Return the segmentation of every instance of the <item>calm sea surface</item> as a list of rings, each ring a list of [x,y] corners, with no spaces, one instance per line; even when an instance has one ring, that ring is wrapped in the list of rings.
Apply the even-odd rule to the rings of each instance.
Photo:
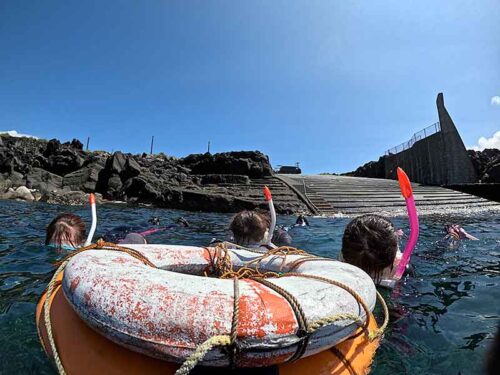
[[[391,323],[375,359],[372,374],[481,374],[484,354],[500,319],[500,219],[497,213],[468,216],[430,216],[421,218],[421,236],[412,260],[417,276],[406,280],[396,295],[385,294],[392,311]],[[46,358],[38,341],[34,319],[35,306],[54,269],[53,263],[63,256],[59,253],[43,246],[45,228],[54,216],[63,212],[73,212],[89,220],[89,211],[83,208],[65,207],[39,203],[31,204],[3,201],[0,208],[0,374],[54,374],[51,364]],[[120,225],[136,225],[148,229],[145,223],[151,215],[161,216],[164,225],[181,215],[187,218],[192,227],[155,234],[149,237],[151,243],[207,245],[213,237],[227,238],[227,226],[231,215],[198,213],[109,205],[99,208],[99,223],[97,233],[102,233]],[[336,257],[339,252],[343,230],[349,218],[311,218],[311,228],[291,230],[295,246],[323,256]],[[464,242],[456,248],[442,243],[443,225],[448,222],[459,223],[481,240]],[[394,218],[395,225],[407,231],[407,218]],[[283,216],[278,218],[278,224],[292,224],[296,218]]]

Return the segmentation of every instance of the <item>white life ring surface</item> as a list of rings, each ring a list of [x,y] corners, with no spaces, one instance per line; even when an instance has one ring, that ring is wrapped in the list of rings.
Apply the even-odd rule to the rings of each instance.
[[[126,245],[138,251],[158,268],[154,268],[125,253],[109,250],[89,250],[73,256],[66,267],[62,285],[65,296],[79,316],[90,326],[113,341],[132,350],[169,361],[182,362],[203,342],[215,335],[230,335],[234,309],[234,280],[205,277],[204,272],[210,273],[216,253],[214,248],[168,245]],[[292,357],[305,339],[300,337],[296,314],[287,299],[281,294],[255,280],[241,279],[239,283],[239,314],[237,334],[237,366],[242,367],[266,366],[285,362]],[[297,276],[265,279],[294,296],[309,323],[342,313],[358,315],[365,321],[365,313],[352,294],[337,286],[320,281]],[[294,264],[293,272],[323,277],[349,285],[364,301],[372,311],[376,301],[376,288],[371,278],[363,271],[351,265],[334,260],[296,261],[309,256],[299,255],[269,256],[259,262],[260,271],[288,272]],[[345,319],[322,326],[309,335],[303,356],[309,356],[331,347],[342,341],[355,331],[358,325],[351,320]],[[200,363],[209,366],[228,366],[232,360],[226,348],[212,348]],[[229,252],[234,268],[243,267],[263,254],[235,248]]]

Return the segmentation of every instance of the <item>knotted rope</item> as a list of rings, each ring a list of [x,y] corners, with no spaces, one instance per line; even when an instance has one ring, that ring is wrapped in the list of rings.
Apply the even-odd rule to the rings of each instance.
[[[102,249],[123,252],[141,261],[145,264],[152,267],[156,267],[153,263],[148,260],[145,256],[136,250],[100,240],[96,243],[83,247],[71,253],[62,260],[49,283],[46,290],[46,298],[44,304],[44,322],[46,327],[47,335],[50,346],[53,356],[54,362],[60,375],[67,375],[57,349],[53,334],[52,326],[50,316],[50,307],[51,297],[55,288],[59,283],[57,279],[59,274],[63,271],[71,259],[75,256],[85,251],[97,249]]]
[[[231,260],[230,251],[225,243],[220,243],[215,246],[215,254],[211,258],[213,271],[219,278],[250,279],[258,282],[280,294],[289,304],[294,312],[298,326],[297,336],[301,337],[296,352],[287,361],[294,361],[300,359],[306,351],[310,334],[314,333],[317,329],[340,320],[350,320],[362,327],[362,332],[366,332],[370,341],[381,336],[388,323],[388,309],[381,295],[377,291],[377,297],[383,306],[384,314],[384,324],[379,328],[371,333],[368,328],[370,321],[370,310],[359,294],[347,285],[335,280],[313,275],[309,275],[293,272],[283,274],[270,271],[260,271],[259,266],[262,261],[271,256],[283,257],[280,269],[281,271],[286,262],[287,255],[304,255],[304,257],[292,263],[291,270],[295,269],[306,261],[317,260],[332,260],[327,258],[316,257],[304,251],[290,247],[284,247],[273,249],[250,261],[244,266],[235,271]],[[366,320],[357,315],[349,313],[341,313],[330,316],[308,323],[305,315],[297,299],[284,289],[268,280],[269,278],[292,277],[290,276],[302,277],[316,280],[340,287],[352,295],[365,312]],[[205,341],[195,351],[184,363],[174,375],[186,375],[196,366],[214,346],[235,346],[236,336],[234,325],[238,315],[233,313],[231,336],[216,336]],[[236,293],[234,302],[236,307]],[[256,268],[250,268],[253,264]],[[238,246],[239,248],[248,249]]]
[[[215,245],[215,254],[211,255],[213,272],[221,278],[233,278],[234,287],[233,314],[230,335],[218,335],[210,338],[198,346],[193,354],[189,356],[174,375],[187,375],[204,358],[207,353],[215,347],[232,347],[231,358],[232,365],[237,349],[236,345],[239,316],[239,302],[240,298],[239,279],[251,279],[260,283],[273,290],[285,298],[292,308],[297,319],[298,329],[297,335],[301,338],[296,352],[290,357],[289,361],[293,361],[302,357],[307,347],[309,336],[321,327],[342,320],[351,320],[361,326],[365,332],[369,332],[368,336],[371,341],[382,335],[388,323],[388,308],[382,296],[377,292],[377,297],[382,304],[385,317],[382,326],[373,332],[368,331],[370,311],[361,297],[351,288],[343,283],[318,276],[291,272],[283,274],[269,271],[261,272],[258,267],[265,258],[272,256],[283,257],[280,270],[285,266],[287,255],[303,255],[307,259],[302,258],[292,263],[292,270],[296,268],[305,261],[314,260],[327,260],[328,258],[321,259],[311,255],[304,251],[290,247],[282,247],[270,250],[249,262],[245,266],[235,271],[231,259],[230,252],[225,243]],[[348,313],[341,313],[320,319],[311,323],[307,322],[304,312],[295,297],[279,286],[266,279],[270,278],[291,277],[293,276],[300,277],[321,281],[341,288],[350,293],[364,310],[366,317],[364,324],[360,316]],[[62,375],[66,373],[57,349],[53,335],[50,317],[50,299],[58,283],[57,278],[67,265],[72,257],[85,251],[95,249],[101,249],[124,252],[150,266],[157,267],[138,251],[101,240],[95,244],[80,248],[63,259],[48,285],[44,309],[44,319],[48,338],[58,372]],[[256,268],[250,268],[253,264]]]

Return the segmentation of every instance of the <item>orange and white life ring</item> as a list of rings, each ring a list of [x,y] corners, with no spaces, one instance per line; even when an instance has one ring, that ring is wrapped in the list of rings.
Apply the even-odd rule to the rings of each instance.
[[[214,248],[162,245],[126,245],[140,253],[157,267],[151,267],[123,252],[90,250],[75,255],[66,266],[62,283],[63,292],[75,312],[91,327],[111,340],[131,350],[168,361],[183,362],[201,344],[211,337],[218,335],[230,335],[234,311],[235,292],[233,280],[206,277],[218,255]],[[252,279],[239,280],[237,341],[238,353],[236,360],[227,349],[216,347],[207,353],[200,364],[208,366],[227,366],[235,360],[238,367],[256,367],[283,363],[293,358],[301,346],[302,358],[318,353],[341,342],[355,331],[359,325],[349,318],[339,319],[320,326],[304,338],[295,309],[283,294],[269,287],[270,282],[295,299],[301,309],[302,317],[310,324],[336,316],[358,316],[364,321],[367,317],[359,302],[351,293],[340,287],[315,279],[306,278],[299,275],[310,275],[334,280],[347,285],[363,300],[371,311],[376,303],[376,290],[372,280],[365,272],[348,264],[332,260],[300,261],[309,257],[304,255],[268,256],[242,249],[233,249],[228,252],[233,268],[244,267],[259,258],[259,270],[288,273],[293,269],[295,276],[266,279],[268,286]]]

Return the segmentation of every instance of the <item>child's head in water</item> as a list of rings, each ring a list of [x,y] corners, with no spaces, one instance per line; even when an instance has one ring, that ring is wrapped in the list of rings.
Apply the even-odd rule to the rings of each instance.
[[[47,231],[45,244],[60,248],[67,247],[71,247],[76,248],[84,244],[85,238],[85,224],[79,216],[67,213],[68,214],[62,214],[58,216],[51,222],[47,228]]]
[[[379,283],[385,270],[387,269],[392,270],[395,258],[398,251],[398,237],[391,221],[379,215],[371,214],[357,217],[348,224],[343,235],[341,255],[344,261],[362,269],[372,277],[376,283]]]
[[[269,228],[270,222],[268,216],[255,211],[242,211],[235,215],[230,225],[230,229],[234,235],[234,239],[237,244],[242,246],[258,244],[263,242]]]

